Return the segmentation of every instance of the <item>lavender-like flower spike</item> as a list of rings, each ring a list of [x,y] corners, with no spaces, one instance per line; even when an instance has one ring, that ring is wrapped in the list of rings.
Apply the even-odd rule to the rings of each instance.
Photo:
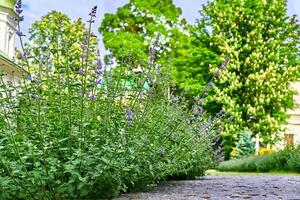
[[[90,39],[86,36],[84,36],[83,40],[83,44],[84,46],[88,44],[88,39]]]
[[[16,13],[20,15],[23,11],[22,8],[22,0],[18,0],[16,4],[15,9]]]
[[[203,106],[204,104],[204,99],[202,98],[200,98],[198,102],[199,105]]]
[[[24,36],[25,36],[22,32],[18,31],[16,31],[16,34],[21,37]]]
[[[32,81],[32,77],[30,73],[27,77],[27,80]]]
[[[94,73],[99,75],[103,73],[103,70],[102,69],[97,67],[95,71],[96,72]]]
[[[213,82],[209,82],[208,85],[209,87],[213,87],[214,85],[214,83]]]
[[[220,78],[221,77],[221,73],[220,72],[216,72],[215,75],[216,78]]]
[[[126,108],[127,120],[129,122],[131,122],[133,120],[134,114],[132,110],[128,108]]]
[[[228,64],[228,63],[230,60],[228,57],[224,62],[219,68],[219,69],[224,70]]]
[[[156,72],[158,76],[161,75],[161,65],[157,65],[157,67]]]
[[[99,84],[103,81],[102,80],[101,78],[97,78],[94,82],[96,86],[97,85]]]
[[[20,16],[19,19],[20,22],[24,21],[24,16]]]
[[[97,6],[94,6],[91,11],[89,15],[93,18],[94,17],[96,17],[97,11]]]
[[[85,75],[85,73],[83,69],[80,69],[78,73],[83,76]]]
[[[92,101],[96,101],[97,97],[94,95],[90,95],[90,100]]]
[[[150,53],[149,51],[150,55],[150,62],[152,65],[155,59],[156,53],[156,51],[154,47],[150,47]]]
[[[102,60],[99,58],[97,61],[97,68],[102,69]]]
[[[80,57],[82,59],[83,59],[87,56],[85,54],[81,54]]]

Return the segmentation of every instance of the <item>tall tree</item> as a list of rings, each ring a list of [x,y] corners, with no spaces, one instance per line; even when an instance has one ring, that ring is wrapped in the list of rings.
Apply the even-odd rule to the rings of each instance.
[[[116,13],[112,14],[106,14],[101,26],[99,30],[103,35],[105,47],[113,52],[115,57],[120,61],[129,54],[137,61],[137,64],[146,64],[142,61],[147,61],[149,53],[149,46],[158,35],[160,36],[159,46],[156,50],[156,62],[162,65],[163,72],[169,64],[172,71],[172,79],[179,91],[186,90],[191,95],[195,95],[201,92],[208,79],[207,75],[210,64],[216,64],[218,60],[215,53],[207,49],[207,45],[196,39],[200,34],[194,34],[191,26],[187,25],[186,20],[181,18],[181,9],[176,7],[171,0],[152,0],[148,1],[138,0],[131,0],[128,4],[118,9]]]
[[[211,44],[211,49],[221,56],[221,59],[230,58],[230,63],[221,76],[215,90],[215,94],[210,101],[216,103],[233,116],[233,122],[229,124],[225,124],[224,137],[228,139],[227,142],[238,139],[238,136],[241,130],[248,127],[255,134],[260,134],[265,143],[273,144],[278,138],[278,132],[282,129],[282,125],[287,117],[286,110],[293,107],[293,91],[290,87],[290,82],[297,80],[300,65],[299,58],[300,28],[296,20],[295,16],[291,17],[287,16],[286,0],[215,0],[205,5],[202,11],[198,26],[200,32],[206,31]],[[213,67],[211,71],[217,71]]]
[[[72,22],[67,15],[56,11],[51,11],[40,20],[33,23],[29,31],[29,42],[25,46],[25,55],[20,54],[20,58],[26,56],[26,52],[31,52],[30,59],[29,59],[32,70],[42,64],[46,67],[55,69],[57,73],[69,65],[73,72],[78,72],[82,66],[82,60],[86,53],[84,47],[83,49],[84,44],[88,38],[88,29],[81,19],[76,20]],[[90,59],[92,63],[97,55],[97,39],[91,35],[89,52],[90,50]]]

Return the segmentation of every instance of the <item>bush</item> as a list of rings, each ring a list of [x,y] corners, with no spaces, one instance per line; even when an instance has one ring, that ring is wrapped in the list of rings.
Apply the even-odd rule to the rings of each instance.
[[[255,145],[253,141],[252,140],[252,132],[248,130],[245,130],[241,132],[239,137],[240,137],[238,141],[236,143],[236,147],[231,151],[230,156],[233,158],[240,158],[248,156],[254,153],[255,151]]]
[[[246,158],[240,159],[236,159],[223,162],[222,162],[218,165],[217,169],[221,171],[234,171],[247,172],[247,171],[251,172],[256,170],[255,161],[255,157],[253,156],[251,156]]]
[[[277,169],[277,164],[278,160],[276,158],[276,154],[266,154],[265,156],[257,157],[256,164],[256,171],[263,172],[268,172],[272,170],[272,169],[275,170]]]
[[[217,169],[221,171],[227,171],[250,172],[262,172],[279,171],[283,171],[300,172],[299,167],[300,152],[299,148],[289,148],[278,152],[274,152],[263,155],[257,156],[252,156],[244,158],[231,160],[222,162],[218,165]]]
[[[299,172],[300,172],[300,145],[296,150],[292,152],[290,156],[287,160],[287,168],[292,171]]]
[[[214,139],[214,122],[223,117],[225,113],[221,113],[213,119],[208,120],[202,111],[201,104],[197,104],[191,108],[185,101],[170,94],[167,76],[160,71],[160,66],[155,65],[155,44],[151,49],[150,63],[141,64],[142,73],[132,73],[136,63],[129,60],[112,68],[113,59],[111,55],[107,57],[104,65],[100,59],[91,62],[89,46],[90,32],[82,41],[82,49],[83,53],[79,60],[82,64],[82,69],[74,70],[71,63],[63,64],[66,59],[60,59],[57,55],[63,52],[64,44],[57,44],[63,50],[59,53],[45,49],[45,56],[34,58],[36,52],[23,52],[21,58],[28,70],[18,85],[14,83],[4,81],[4,73],[0,77],[0,109],[0,199],[67,199],[90,198],[107,198],[118,195],[122,191],[134,190],[155,185],[159,181],[176,176],[192,178],[203,175],[205,170],[213,163],[213,151],[211,143]],[[92,23],[95,8],[90,17]]]

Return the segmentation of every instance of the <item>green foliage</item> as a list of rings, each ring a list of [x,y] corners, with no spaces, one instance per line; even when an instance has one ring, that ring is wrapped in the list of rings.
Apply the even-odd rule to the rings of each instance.
[[[160,34],[162,45],[161,47],[165,49],[165,53],[162,48],[157,56],[162,57],[163,63],[167,63],[167,59],[171,50],[171,40],[174,42],[180,33],[178,30],[179,28],[183,30],[186,29],[184,21],[179,21],[178,18],[181,14],[181,10],[173,5],[171,0],[166,0],[162,1],[154,0],[149,1],[131,0],[130,3],[118,9],[115,14],[106,14],[99,30],[103,35],[105,47],[113,52],[115,57],[120,61],[124,57],[129,55],[134,57],[137,62],[143,62],[148,59],[149,49],[150,45],[156,37]]]
[[[40,20],[33,23],[29,31],[30,35],[29,39],[30,41],[25,47],[27,52],[30,52],[30,56],[37,59],[30,59],[30,65],[39,68],[35,65],[37,65],[41,64],[40,60],[47,61],[46,65],[54,65],[56,66],[55,70],[61,70],[64,66],[69,65],[72,71],[78,71],[82,66],[82,59],[79,59],[83,53],[82,45],[89,30],[85,26],[84,22],[80,19],[76,20],[73,23],[65,14],[55,11],[51,11]],[[95,37],[91,37],[89,46],[90,52],[89,59],[89,63],[96,59],[97,53],[97,48],[98,42]],[[30,73],[32,71],[29,69]]]
[[[216,65],[220,63],[218,55],[209,49],[207,40],[204,40],[203,33],[186,24],[186,20],[181,18],[181,10],[175,6],[171,0],[153,0],[149,1],[131,0],[128,4],[118,9],[116,13],[112,14],[106,14],[99,30],[103,35],[104,44],[106,48],[111,50],[119,62],[128,55],[134,56],[137,64],[145,61],[148,56],[150,43],[160,34],[161,49],[157,49],[159,53],[156,58],[156,62],[162,64],[163,72],[167,65],[172,67],[171,80],[175,85],[178,92],[186,91],[189,98],[199,95],[203,90],[206,84],[211,78],[209,69],[210,65]]]
[[[296,151],[292,152],[292,153],[287,161],[287,165],[289,169],[295,171],[300,172],[300,147],[298,147],[298,149]]]
[[[88,29],[72,23],[63,15],[53,12],[34,25],[30,44],[20,54],[20,62],[28,70],[18,84],[6,81],[4,73],[0,75],[0,185],[0,199],[68,199],[109,198],[125,191],[150,187],[162,180],[172,177],[183,177],[192,178],[203,175],[205,170],[213,163],[213,150],[211,144],[215,138],[214,122],[199,111],[199,105],[190,106],[182,99],[169,94],[169,81],[160,71],[159,65],[148,63],[140,66],[143,71],[134,73],[130,70],[135,63],[135,59],[126,59],[116,68],[111,71],[113,62],[111,56],[107,56],[107,62],[103,63],[96,55],[94,49],[94,38]],[[75,35],[68,27],[78,28],[83,35]],[[72,56],[73,44],[81,48]],[[132,84],[126,84],[129,76]],[[51,25],[53,19],[56,25]]]
[[[254,0],[214,0],[207,4],[201,12],[201,17],[199,21],[199,28],[206,32],[211,45],[211,50],[220,55],[221,59],[229,58],[231,59],[228,66],[222,75],[215,89],[215,95],[211,98],[211,102],[219,104],[226,111],[230,112],[234,119],[232,123],[225,124],[224,138],[229,139],[228,144],[238,140],[238,135],[243,128],[248,128],[254,133],[260,134],[264,145],[268,143],[272,145],[278,140],[277,134],[281,129],[284,122],[287,117],[286,110],[293,107],[293,95],[294,93],[290,87],[290,82],[297,80],[299,69],[299,43],[300,29],[295,17],[288,17],[286,14],[286,0],[272,0],[268,1]]]
[[[296,148],[291,148],[287,149],[277,152],[267,154],[260,156],[252,156],[244,158],[231,160],[220,163],[217,169],[221,171],[227,171],[250,172],[262,172],[279,171],[283,171],[300,172],[299,163],[300,148],[299,146]]]
[[[236,151],[236,155],[233,157],[238,158],[239,158],[251,155],[252,154],[255,152],[255,145],[253,141],[252,140],[252,132],[248,130],[241,131],[240,138],[236,144],[236,146],[233,151]]]

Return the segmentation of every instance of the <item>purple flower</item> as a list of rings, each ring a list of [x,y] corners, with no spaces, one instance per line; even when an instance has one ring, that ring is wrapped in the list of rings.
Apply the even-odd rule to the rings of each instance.
[[[94,6],[91,11],[89,15],[93,18],[94,17],[96,17],[97,11],[97,6]]]
[[[16,34],[21,37],[24,36],[25,36],[22,32],[18,31],[16,31]]]
[[[91,20],[87,20],[88,23],[95,23],[95,20],[89,19]]]
[[[150,53],[149,51],[150,55],[150,66],[152,66],[156,56],[156,51],[154,47],[150,47]]]
[[[230,60],[228,57],[224,62],[219,68],[219,69],[224,70],[228,64],[228,63]]]
[[[96,101],[97,97],[95,95],[91,95],[89,96],[90,100],[95,101]]]
[[[127,121],[130,122],[133,120],[134,114],[132,110],[128,108],[126,108]]]
[[[88,37],[86,36],[84,36],[83,41],[83,45],[87,45],[88,43]]]
[[[164,148],[160,148],[158,152],[159,154],[159,155],[163,156],[165,153],[165,149]]]
[[[220,72],[216,72],[215,75],[216,78],[220,78],[221,74]]]
[[[149,96],[152,97],[154,96],[154,90],[153,86],[150,86],[149,89]]]
[[[85,45],[81,44],[80,47],[83,51],[86,47]]]
[[[198,108],[198,110],[199,114],[203,114],[204,112],[203,108],[199,107],[201,108]]]
[[[80,57],[82,59],[83,59],[87,56],[85,54],[81,54]]]
[[[101,78],[97,78],[94,82],[96,86],[97,85],[99,84],[103,81],[102,80]]]
[[[156,71],[157,75],[160,75],[161,73],[161,65],[157,65],[157,70]]]
[[[96,74],[98,74],[99,75],[103,73],[103,70],[100,68],[96,68],[95,73]]]
[[[30,73],[27,77],[27,80],[32,81],[32,77]]]
[[[214,83],[213,82],[209,82],[208,85],[209,87],[213,87],[214,85]]]
[[[199,105],[204,105],[204,99],[202,98],[200,98],[198,102]]]
[[[83,76],[85,75],[85,73],[83,69],[80,69],[78,73]]]
[[[24,55],[29,56],[30,54],[30,52],[28,51],[24,51]]]
[[[222,65],[219,67],[219,69],[224,70],[226,66]]]
[[[15,10],[17,14],[21,14],[23,12],[22,7],[22,0],[18,0],[15,7]]]
[[[102,69],[102,61],[103,60],[99,59],[97,61],[97,68]]]
[[[22,52],[24,53],[20,52],[19,51],[18,56],[21,58],[19,59],[26,60],[30,54],[30,52],[26,51]]]

